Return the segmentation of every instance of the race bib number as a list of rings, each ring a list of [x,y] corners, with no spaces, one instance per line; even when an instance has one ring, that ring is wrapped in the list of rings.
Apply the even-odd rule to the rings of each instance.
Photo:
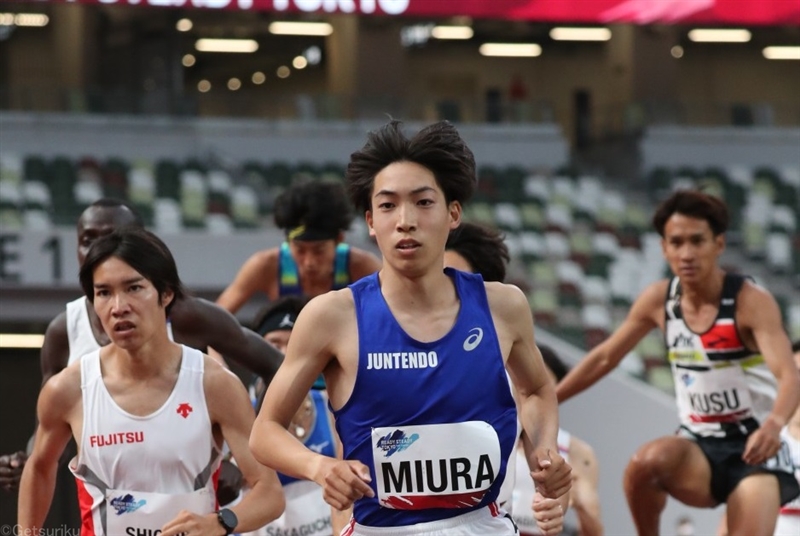
[[[328,536],[332,533],[331,518],[331,507],[324,501],[322,488],[314,482],[301,480],[289,484],[283,487],[286,501],[284,513],[277,519],[266,526],[263,530],[264,536],[292,536],[296,535],[311,536]]]
[[[480,421],[470,421],[461,423],[376,428],[372,430],[372,447],[378,499],[383,507],[395,509],[410,510],[437,508],[469,508],[478,505],[497,478],[501,463],[501,452],[499,439],[496,432],[488,423]]]
[[[680,367],[676,368],[676,391],[684,413],[692,423],[711,423],[734,422],[748,418],[752,416],[752,402],[749,389],[743,371],[737,365],[723,368],[700,371]]]
[[[153,536],[160,534],[163,526],[174,519],[180,511],[185,510],[198,514],[207,514],[215,511],[216,499],[213,493],[205,488],[191,493],[170,495],[166,494],[119,490],[107,490],[106,495],[106,534],[110,536],[138,536],[142,535]]]

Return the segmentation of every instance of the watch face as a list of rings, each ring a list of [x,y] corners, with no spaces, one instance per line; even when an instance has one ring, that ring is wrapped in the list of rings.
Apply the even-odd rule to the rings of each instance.
[[[223,526],[229,533],[233,531],[238,523],[238,519],[234,512],[228,509],[221,509],[218,515],[221,523]]]

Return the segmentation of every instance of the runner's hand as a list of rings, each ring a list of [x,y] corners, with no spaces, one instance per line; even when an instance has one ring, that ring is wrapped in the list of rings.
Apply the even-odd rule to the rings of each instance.
[[[748,437],[742,459],[747,463],[751,465],[757,465],[761,464],[778,453],[781,445],[780,432],[780,427],[771,420],[767,418],[764,423],[754,432]]]
[[[318,476],[314,479],[323,489],[323,497],[329,505],[339,510],[344,510],[352,506],[355,501],[364,497],[374,497],[374,493],[370,485],[371,479],[368,467],[357,461],[328,458],[322,465]]]
[[[224,528],[220,523],[216,514],[211,514],[201,515],[183,510],[179,513],[177,517],[163,526],[161,530],[161,536],[224,536],[226,532]]]
[[[545,498],[537,491],[534,495],[532,507],[535,519],[538,527],[544,536],[554,536],[560,534],[563,528],[564,512],[559,500],[553,499]]]
[[[27,460],[27,455],[24,451],[19,451],[14,453],[0,456],[0,488],[8,492],[18,492],[21,477],[24,466]]]
[[[535,449],[533,454],[535,458],[537,470],[530,473],[535,483],[537,491],[541,493],[544,498],[557,499],[569,491],[571,487],[571,482],[572,478],[571,474],[572,470],[570,466],[558,453],[546,448]]]

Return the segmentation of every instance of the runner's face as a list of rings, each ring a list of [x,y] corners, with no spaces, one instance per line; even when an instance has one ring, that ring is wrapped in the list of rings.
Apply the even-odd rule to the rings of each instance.
[[[264,335],[264,340],[265,340],[277,348],[281,352],[285,354],[288,344],[291,332],[291,330],[282,329],[269,332]]]
[[[335,260],[337,242],[334,240],[320,240],[312,241],[290,240],[290,252],[297,265],[300,278],[306,282],[322,282],[322,280],[330,278],[332,274]]]
[[[412,277],[421,275],[435,269],[441,271],[443,264],[444,247],[450,230],[460,225],[461,205],[455,201],[448,203],[432,172],[419,164],[408,162],[394,162],[375,175],[372,193],[371,210],[367,211],[366,218],[371,236],[375,237],[385,261],[398,270]]]
[[[124,349],[132,351],[159,335],[166,337],[166,314],[165,309],[174,296],[168,291],[159,302],[158,292],[151,282],[124,261],[116,257],[110,257],[95,267],[93,274],[94,297],[93,302],[94,308],[101,321],[104,330],[115,344]]]
[[[682,283],[695,283],[703,281],[712,275],[718,266],[717,262],[724,249],[725,244],[723,235],[715,236],[706,220],[675,213],[667,220],[662,241],[662,249],[665,257],[673,273],[679,277]]]
[[[94,206],[86,209],[79,219],[77,224],[78,246],[77,253],[79,265],[82,265],[91,246],[97,239],[111,233],[118,227],[135,224],[135,219],[132,213],[126,207],[110,207]]]

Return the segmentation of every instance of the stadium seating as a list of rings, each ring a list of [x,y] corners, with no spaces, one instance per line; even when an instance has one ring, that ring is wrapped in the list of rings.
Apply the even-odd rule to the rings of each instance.
[[[598,177],[575,174],[572,169],[558,170],[552,175],[540,171],[530,174],[518,167],[481,167],[476,199],[465,207],[464,218],[503,230],[512,258],[509,275],[525,290],[537,323],[581,347],[590,348],[605,339],[626,316],[632,302],[646,285],[668,273],[661,251],[660,237],[650,229],[649,216],[655,201],[678,187],[701,187],[724,199],[732,208],[731,242],[739,244],[746,257],[763,261],[773,275],[800,283],[800,202],[800,170],[657,168],[649,174],[647,184],[650,195],[608,188]],[[345,166],[335,163],[321,165],[247,161],[234,168],[193,160],[127,161],[121,158],[97,159],[0,154],[0,224],[6,229],[47,229],[54,225],[72,225],[84,207],[103,195],[129,200],[157,232],[170,234],[196,230],[227,235],[238,229],[253,229],[268,225],[275,196],[293,183],[309,181],[342,181]],[[670,393],[673,380],[664,357],[664,343],[658,333],[649,334],[623,361],[622,368]],[[800,304],[779,297],[791,336],[800,339]]]

